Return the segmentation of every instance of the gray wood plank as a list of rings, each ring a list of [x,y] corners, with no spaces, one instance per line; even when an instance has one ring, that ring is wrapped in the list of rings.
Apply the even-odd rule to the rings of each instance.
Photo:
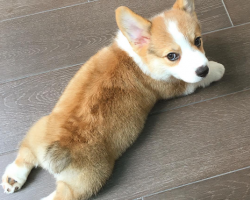
[[[117,29],[114,10],[120,5],[124,5],[129,7],[146,18],[172,6],[174,0],[158,0],[154,1],[148,0],[101,0],[94,2],[88,3],[81,5],[39,14],[8,21],[4,21],[0,23],[0,68],[1,72],[0,77],[0,83],[18,79],[24,77],[55,69],[73,65],[83,63],[103,46],[109,44]],[[197,0],[197,11],[205,32],[229,26],[230,24],[224,8],[221,2],[216,0]]]
[[[250,1],[244,0],[224,0],[224,2],[231,18],[233,22],[234,25],[237,25],[246,23],[250,22]]]
[[[10,151],[16,149],[19,143],[31,125],[41,117],[49,114],[69,81],[80,67],[81,66],[77,66],[69,68],[39,75],[0,85],[0,154],[4,152]]]
[[[41,169],[42,168],[38,168],[32,170],[26,182],[21,190],[13,194],[8,195],[4,193],[3,192],[2,186],[0,186],[0,199],[3,200],[38,200],[46,196],[55,190],[55,181],[53,177],[46,171]],[[17,152],[13,152],[0,156],[0,176],[2,176],[4,172],[6,166],[12,162],[13,162],[16,156]]]
[[[213,0],[195,0],[195,4],[198,18],[200,20],[202,27],[202,29],[203,33],[204,33],[220,29],[232,26],[228,17],[225,9],[221,1]]]
[[[249,121],[250,115],[250,90],[242,92],[217,99],[155,115],[150,116],[143,132],[135,144],[121,157],[116,164],[114,172],[107,184],[97,196],[91,199],[100,199],[104,200],[117,199],[127,200],[132,199],[156,192],[204,179],[220,174],[239,169],[250,165],[249,155],[250,151],[250,139],[249,135],[250,127]],[[45,179],[41,181],[42,185],[38,186],[41,190],[47,193],[48,186],[51,190],[51,185],[47,186],[45,184],[52,184],[53,181]],[[33,189],[31,185],[29,184],[20,198],[30,200],[30,194],[29,190]],[[0,158],[2,167],[9,162],[7,159],[1,156]],[[15,199],[19,195],[15,196],[9,195],[7,200]],[[39,180],[35,179],[33,183],[33,187],[37,186]],[[44,172],[34,171],[36,175]]]
[[[7,0],[1,0],[0,3],[0,21],[4,20],[8,20],[12,18],[22,17],[22,16],[35,14],[36,13],[43,12],[49,10],[56,9],[64,7],[88,2],[88,0],[59,0],[61,1],[55,0],[44,0],[42,1],[38,0],[34,0],[30,1],[24,0],[13,1]]]
[[[180,98],[174,99],[170,101],[162,101],[158,103],[155,107],[152,112],[155,113],[164,111],[176,108],[196,102],[201,102],[211,98],[215,98],[224,95],[249,88],[250,86],[250,78],[249,80],[250,72],[249,64],[250,62],[250,24],[246,25],[208,34],[203,36],[204,41],[205,45],[206,54],[209,60],[214,60],[221,63],[225,65],[226,70],[225,75],[222,80],[217,83],[212,84],[212,85],[205,89],[200,89],[194,94],[188,96],[184,98]]]
[[[250,169],[244,169],[246,170],[239,171],[215,178],[201,182],[186,186],[169,191],[154,195],[146,197],[144,197],[144,200],[202,200],[226,200],[224,199],[231,200],[250,200]]]

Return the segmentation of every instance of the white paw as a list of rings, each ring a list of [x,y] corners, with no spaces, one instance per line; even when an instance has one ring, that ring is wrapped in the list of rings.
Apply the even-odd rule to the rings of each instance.
[[[209,75],[208,75],[211,81],[212,82],[220,80],[223,76],[225,72],[225,67],[221,64],[213,61],[209,61],[208,65],[209,67],[209,71],[210,69]]]
[[[7,166],[7,167],[3,176],[2,177],[2,184],[1,184],[4,190],[4,193],[11,194],[9,193],[13,193],[21,189],[21,188],[25,182],[30,171],[29,169],[18,167],[14,162]]]

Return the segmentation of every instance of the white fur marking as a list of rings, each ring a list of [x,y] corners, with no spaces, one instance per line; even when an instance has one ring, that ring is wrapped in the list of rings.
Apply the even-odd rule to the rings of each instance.
[[[121,31],[119,31],[116,38],[117,43],[119,47],[123,50],[128,53],[128,54],[134,61],[142,71],[144,73],[154,79],[159,80],[164,80],[166,81],[170,76],[169,72],[167,71],[165,66],[161,66],[156,63],[154,65],[155,68],[153,72],[150,71],[148,67],[142,60],[140,56],[134,51],[126,37],[123,35]]]
[[[209,85],[213,82],[218,81],[222,78],[225,72],[225,67],[221,64],[213,61],[209,61],[208,64],[209,69],[209,73],[206,78],[203,79],[199,84],[200,87],[205,87]]]
[[[173,76],[186,82],[193,83],[198,82],[202,80],[202,78],[197,76],[195,72],[199,67],[206,65],[208,61],[204,54],[197,50],[193,48],[192,47],[189,42],[179,30],[177,25],[176,22],[172,21],[166,21],[166,24],[168,28],[168,31],[172,36],[175,41],[180,47],[182,51],[181,59],[177,66],[169,68]]]
[[[210,68],[209,73],[206,78],[205,78],[201,81],[197,83],[192,83],[188,84],[185,93],[184,91],[184,95],[186,95],[190,94],[194,92],[196,88],[201,87],[206,87],[210,85],[213,82],[220,80],[223,76],[225,72],[225,67],[223,65],[213,61],[209,61],[208,64],[209,70]]]
[[[20,167],[15,164],[15,162],[12,163],[8,165],[2,178],[2,185],[4,189],[4,192],[8,194],[10,193],[14,193],[16,188],[21,189],[21,188],[25,182],[31,170],[30,168],[24,167]],[[8,182],[8,178],[14,179],[16,182],[12,185],[11,186]]]
[[[134,51],[126,37],[125,37],[121,31],[118,31],[117,37],[116,40],[119,47],[123,50],[128,53],[128,54],[135,62],[145,74],[149,75],[150,73],[149,69],[148,68],[143,62],[138,54],[134,52]]]

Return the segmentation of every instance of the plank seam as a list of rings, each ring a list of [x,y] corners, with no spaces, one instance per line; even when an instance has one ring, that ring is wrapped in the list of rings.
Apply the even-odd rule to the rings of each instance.
[[[6,84],[11,82],[18,81],[23,79],[28,78],[35,76],[44,74],[57,71],[64,69],[66,69],[77,66],[82,65],[85,63],[84,61],[84,63],[80,63],[76,64],[63,67],[57,68],[52,70],[48,70],[43,72],[32,74],[24,76],[20,78],[14,79],[10,79],[3,82],[0,82],[0,85]]]
[[[227,8],[224,2],[224,0],[222,0],[222,3],[225,9],[229,19],[232,26],[233,28],[234,26],[234,25],[229,13]]]
[[[41,14],[54,11],[63,9],[77,6],[85,4],[95,2],[100,0],[91,0],[93,1],[82,2],[84,3],[73,4],[71,5],[58,8],[46,10],[44,11],[34,13],[26,15],[24,15],[16,17],[6,19],[2,20],[0,20],[0,23],[13,20],[27,17],[39,14]]]
[[[203,100],[195,102],[181,106],[176,107],[171,109],[165,109],[164,111],[164,109],[160,111],[157,111],[152,113],[151,112],[149,116],[150,116],[162,113],[169,111],[170,111],[182,108],[193,105],[209,101],[217,99],[228,96],[238,94],[236,93],[240,93],[245,92],[250,90],[250,87],[249,87],[245,88],[245,89],[230,93],[222,95],[215,97],[210,98]]]
[[[230,174],[238,172],[245,170],[250,169],[250,166],[249,166],[242,168],[228,172],[217,175],[207,178],[196,181],[189,183],[185,184],[175,187],[165,190],[158,192],[143,196],[145,199],[145,197],[149,197],[159,194],[170,191],[181,188],[186,187],[184,186],[189,186],[194,184],[203,182],[209,180],[220,177]]]
[[[6,152],[0,153],[0,156],[3,156],[8,154],[13,153],[19,150],[17,149],[13,149],[15,150],[11,150]]]
[[[234,28],[239,27],[250,24],[250,22],[247,22],[242,24],[231,26],[232,27],[228,27],[220,29],[219,29],[212,31],[207,32],[202,34],[203,35],[207,35],[208,34],[217,32],[230,29]]]

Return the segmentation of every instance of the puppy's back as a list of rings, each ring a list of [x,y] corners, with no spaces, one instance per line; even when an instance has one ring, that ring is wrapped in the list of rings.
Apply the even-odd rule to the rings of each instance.
[[[138,67],[131,58],[114,43],[110,46],[101,50],[86,63],[73,78],[55,107],[49,118],[47,133],[48,144],[56,143],[62,149],[69,149],[72,161],[76,161],[77,165],[86,163],[86,160],[96,158],[96,160],[106,156],[114,159],[118,158],[137,137],[143,127],[144,123],[149,112],[157,99],[157,95],[149,83],[151,78],[142,73]]]

